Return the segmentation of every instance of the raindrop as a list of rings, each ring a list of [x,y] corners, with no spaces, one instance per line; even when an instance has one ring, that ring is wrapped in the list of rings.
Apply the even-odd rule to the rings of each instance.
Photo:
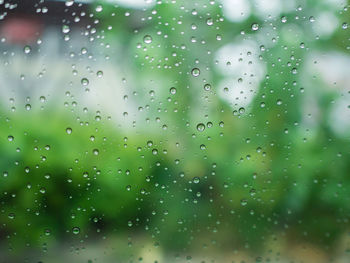
[[[210,91],[211,89],[211,85],[207,83],[207,84],[204,85],[204,90],[206,91]]]
[[[81,79],[81,83],[83,86],[87,86],[89,84],[89,80],[87,78],[83,78]]]
[[[213,19],[212,18],[208,18],[206,21],[207,25],[209,25],[209,26],[213,25]]]
[[[257,23],[253,23],[251,26],[251,28],[253,31],[257,31],[259,29],[259,25]]]
[[[68,7],[73,5],[74,4],[74,0],[66,0],[65,5]]]
[[[69,136],[72,132],[72,129],[70,128],[66,128],[66,132]]]
[[[170,88],[170,92],[172,95],[176,94],[177,91],[175,87],[171,87],[173,88]]]
[[[244,114],[245,113],[245,109],[246,108],[243,107],[239,108],[238,112],[241,114]]]
[[[27,44],[24,48],[24,52],[25,54],[29,54],[31,51],[31,47],[28,45]]]
[[[200,70],[197,68],[193,68],[191,72],[192,76],[197,77],[200,75]]]
[[[152,43],[152,37],[149,35],[145,35],[143,39],[144,43],[148,44]]]
[[[44,96],[40,96],[40,99],[39,97],[40,102],[44,103],[45,101],[46,103],[46,97]]]
[[[200,182],[200,178],[198,177],[194,177],[193,179],[193,183],[198,184]]]
[[[67,25],[63,25],[62,27],[62,31],[65,35],[66,34],[70,32],[70,27]]]
[[[99,6],[96,6],[95,10],[97,11],[95,12],[100,12],[104,9],[103,8],[101,5],[97,5]]]
[[[203,123],[199,123],[197,126],[197,130],[201,132],[203,132],[205,129],[205,125]]]
[[[8,216],[9,219],[14,219],[15,218],[15,214],[13,213],[9,213]]]
[[[101,78],[103,75],[103,71],[97,71],[97,74],[96,72],[97,77]]]
[[[247,201],[246,199],[242,199],[241,201],[241,205],[244,206],[246,206],[248,202]]]
[[[80,228],[78,227],[73,227],[72,230],[73,234],[75,234],[76,235],[80,233]]]

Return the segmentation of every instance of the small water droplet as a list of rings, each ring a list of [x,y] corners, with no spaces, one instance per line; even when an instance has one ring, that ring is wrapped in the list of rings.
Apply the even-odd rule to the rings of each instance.
[[[95,10],[97,11],[95,12],[100,12],[104,9],[103,8],[101,5],[97,5],[99,6],[96,6]]]
[[[171,87],[173,88],[170,88],[170,92],[172,95],[176,94],[177,91],[175,87]]]
[[[144,43],[148,44],[152,43],[152,37],[149,35],[145,35],[143,39]]]
[[[9,213],[8,216],[9,219],[14,219],[15,218],[15,214],[13,213]]]
[[[87,78],[83,78],[81,79],[81,83],[83,86],[87,86],[89,84],[89,80]]]
[[[207,25],[209,25],[209,26],[213,25],[213,19],[212,18],[208,18],[206,21]]]
[[[31,47],[28,45],[27,44],[24,48],[24,52],[25,54],[29,54],[31,51]]]
[[[26,103],[25,108],[27,111],[31,110],[31,105],[29,104],[27,104]]]
[[[200,75],[200,69],[196,68],[193,68],[191,72],[192,76],[197,77]]]
[[[241,201],[241,205],[244,206],[246,206],[248,202],[246,199],[242,199]]]
[[[97,71],[97,74],[96,72],[97,77],[101,78],[103,75],[103,71]]]
[[[66,0],[65,5],[68,7],[73,5],[74,4],[74,0]]]
[[[197,130],[201,132],[203,132],[205,129],[205,125],[203,123],[199,123],[197,126]]]
[[[207,83],[207,84],[204,85],[204,90],[206,91],[210,91],[211,89],[211,85]]]
[[[253,23],[251,26],[251,28],[253,31],[257,31],[259,29],[259,25],[257,23]]]
[[[80,228],[78,227],[73,227],[72,230],[73,234],[75,234],[76,235],[80,233]]]
[[[67,25],[63,25],[62,27],[62,31],[65,35],[66,34],[70,32],[70,27]]]

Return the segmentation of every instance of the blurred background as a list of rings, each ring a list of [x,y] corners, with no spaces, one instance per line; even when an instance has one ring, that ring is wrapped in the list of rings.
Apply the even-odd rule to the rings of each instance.
[[[0,0],[0,262],[240,262],[318,262],[346,263],[350,260],[350,97],[350,2],[345,0],[110,0],[101,1]]]

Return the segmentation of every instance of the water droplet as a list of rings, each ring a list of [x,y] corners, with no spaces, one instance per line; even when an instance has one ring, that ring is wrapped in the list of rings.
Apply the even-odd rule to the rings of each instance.
[[[200,182],[200,178],[198,177],[194,177],[193,179],[193,183],[198,184]]]
[[[170,92],[172,95],[176,94],[176,90],[177,91],[175,87],[171,87],[173,88],[170,88]]]
[[[70,128],[66,128],[66,132],[69,136],[72,132],[72,129]]]
[[[40,96],[40,99],[39,97],[40,102],[44,103],[45,101],[46,103],[46,97],[44,96]]]
[[[72,233],[76,235],[80,233],[80,228],[78,227],[73,227],[72,229]]]
[[[93,149],[93,151],[92,151],[94,155],[97,155],[95,156],[99,155],[99,150],[97,149]]]
[[[205,129],[205,125],[203,123],[199,123],[197,126],[197,130],[201,132],[203,132]]]
[[[211,89],[211,85],[207,83],[207,84],[204,85],[204,90],[206,91],[210,91]]]
[[[70,27],[67,25],[63,25],[62,27],[62,31],[65,35],[66,34],[70,32]]]
[[[288,22],[287,21],[287,17],[286,16],[282,16],[281,18],[281,22],[284,23]]]
[[[248,202],[246,199],[242,199],[241,201],[241,205],[244,206],[246,206]]]
[[[24,52],[25,54],[29,54],[31,51],[31,47],[28,45],[27,44],[24,48]]]
[[[253,31],[257,31],[259,29],[259,25],[257,23],[253,23],[251,26],[251,28]]]
[[[152,43],[152,37],[149,35],[145,35],[143,39],[144,43],[148,44]]]
[[[192,76],[197,77],[200,75],[200,69],[196,68],[193,68],[191,72]]]
[[[347,23],[343,23],[342,25],[342,29],[347,29],[348,28],[348,24]]]
[[[206,21],[207,25],[209,25],[209,26],[213,25],[213,19],[212,18],[208,18]]]
[[[87,86],[89,84],[89,80],[87,78],[83,78],[81,79],[81,83],[83,86]]]
[[[96,6],[95,10],[97,11],[95,12],[100,12],[104,9],[103,8],[101,5],[97,5],[99,6]]]
[[[8,141],[12,142],[14,139],[15,138],[11,135],[8,136]]]
[[[241,114],[244,114],[245,113],[245,109],[246,108],[243,107],[239,108],[238,112]]]
[[[101,78],[103,75],[103,71],[97,71],[97,74],[96,72],[97,77]]]
[[[26,103],[25,108],[27,111],[31,110],[31,105],[29,104],[27,104]]]
[[[74,4],[74,0],[66,0],[65,5],[68,7],[73,5]]]
[[[15,218],[15,214],[13,213],[9,213],[8,216],[9,219],[14,219]]]

